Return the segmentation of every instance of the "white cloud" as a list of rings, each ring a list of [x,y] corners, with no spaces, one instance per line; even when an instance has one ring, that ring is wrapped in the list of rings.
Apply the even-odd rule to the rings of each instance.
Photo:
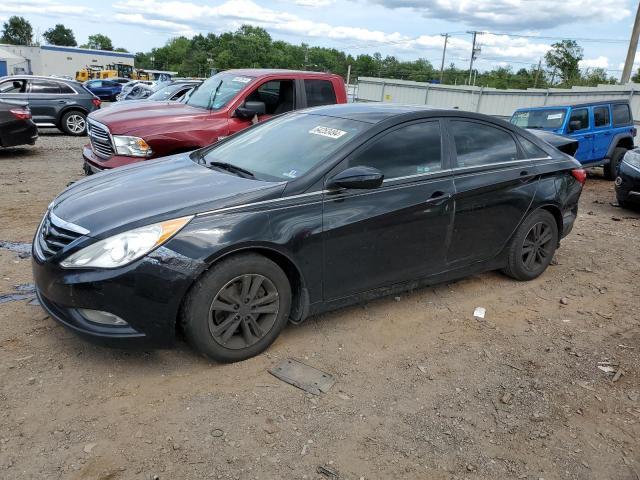
[[[559,2],[555,0],[391,0],[369,0],[370,2],[382,5],[388,8],[408,8],[420,13],[426,17],[455,22],[462,22],[474,26],[497,28],[548,28],[580,21],[595,21],[599,22],[616,21],[631,15],[628,0],[566,0]]]
[[[262,27],[271,32],[278,32],[303,37],[312,37],[344,41],[343,50],[353,50],[359,48],[375,49],[385,46],[397,51],[424,52],[425,49],[441,50],[444,39],[439,35],[425,35],[415,38],[396,32],[387,32],[359,27],[333,25],[304,18],[298,15],[263,7],[250,0],[229,0],[217,6],[207,6],[186,1],[166,0],[122,0],[113,6],[119,13],[115,17],[124,22],[142,25],[166,31],[181,32],[210,31],[213,24],[219,29],[236,28],[244,23]],[[478,36],[478,41],[482,49],[481,58],[486,57],[487,61],[495,60],[514,59],[535,63],[550,48],[547,44],[535,42],[527,38],[515,38],[502,35],[483,34]],[[470,57],[471,43],[467,37],[453,36],[449,38],[448,53],[449,59],[461,59]]]
[[[607,69],[609,66],[609,59],[605,56],[601,56],[591,59],[584,59],[579,62],[579,66],[581,69],[594,68],[602,68]]]
[[[33,14],[59,16],[87,16],[93,10],[89,7],[74,5],[70,5],[53,0],[3,0],[0,4],[0,13],[16,14],[20,15]]]
[[[300,6],[309,7],[315,8],[326,7],[335,3],[335,0],[293,0],[293,3]]]

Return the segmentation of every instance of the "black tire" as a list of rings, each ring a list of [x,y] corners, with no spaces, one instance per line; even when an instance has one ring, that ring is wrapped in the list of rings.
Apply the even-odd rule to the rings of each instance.
[[[621,162],[623,157],[628,150],[624,148],[616,147],[613,152],[609,163],[604,166],[604,174],[605,178],[609,180],[613,180],[617,177],[619,166]]]
[[[533,212],[525,219],[516,232],[508,247],[507,258],[507,266],[502,270],[505,274],[515,279],[523,281],[535,279],[546,270],[552,259],[558,244],[558,228],[554,216],[546,210],[540,209]]]
[[[71,110],[64,113],[60,121],[60,129],[68,135],[77,136],[82,136],[86,134],[86,124],[87,126],[86,115],[84,112],[77,110]]]
[[[291,288],[287,276],[276,263],[258,254],[242,254],[226,259],[215,265],[198,280],[187,296],[182,310],[181,321],[186,339],[196,349],[205,356],[213,360],[226,363],[244,360],[259,354],[269,347],[275,340],[288,321],[291,307]],[[246,301],[251,296],[254,300]]]

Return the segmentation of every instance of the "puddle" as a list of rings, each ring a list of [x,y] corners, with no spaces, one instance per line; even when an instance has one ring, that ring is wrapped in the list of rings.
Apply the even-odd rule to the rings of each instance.
[[[31,300],[27,303],[30,305],[40,305],[35,296],[35,286],[32,284],[21,284],[19,285],[15,285],[14,288],[17,293],[0,294],[0,304],[16,301],[25,300]]]
[[[13,252],[17,254],[19,258],[29,258],[31,254],[31,243],[18,242],[4,241],[0,240],[0,249],[5,249]]]

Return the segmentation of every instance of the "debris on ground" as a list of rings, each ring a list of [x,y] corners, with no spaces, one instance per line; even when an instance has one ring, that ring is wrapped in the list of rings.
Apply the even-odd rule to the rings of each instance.
[[[267,370],[273,375],[283,381],[314,395],[318,395],[322,392],[325,393],[332,387],[335,382],[334,378],[331,374],[324,372],[293,359],[284,359],[275,367]]]
[[[338,479],[339,475],[337,471],[333,469],[326,466],[318,466],[316,470],[316,472],[328,478],[333,479]]]
[[[476,307],[473,313],[474,318],[479,319],[483,319],[485,318],[486,310],[484,307]]]

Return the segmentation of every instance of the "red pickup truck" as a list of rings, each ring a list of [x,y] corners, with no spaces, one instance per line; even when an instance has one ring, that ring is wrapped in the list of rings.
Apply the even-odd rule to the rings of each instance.
[[[223,71],[211,77],[194,90],[181,102],[143,102],[115,104],[110,107],[93,112],[88,118],[88,132],[90,143],[83,148],[84,171],[88,174],[145,160],[188,151],[203,147],[250,126],[254,122],[296,109],[347,102],[344,80],[339,75],[300,71],[253,69]]]

